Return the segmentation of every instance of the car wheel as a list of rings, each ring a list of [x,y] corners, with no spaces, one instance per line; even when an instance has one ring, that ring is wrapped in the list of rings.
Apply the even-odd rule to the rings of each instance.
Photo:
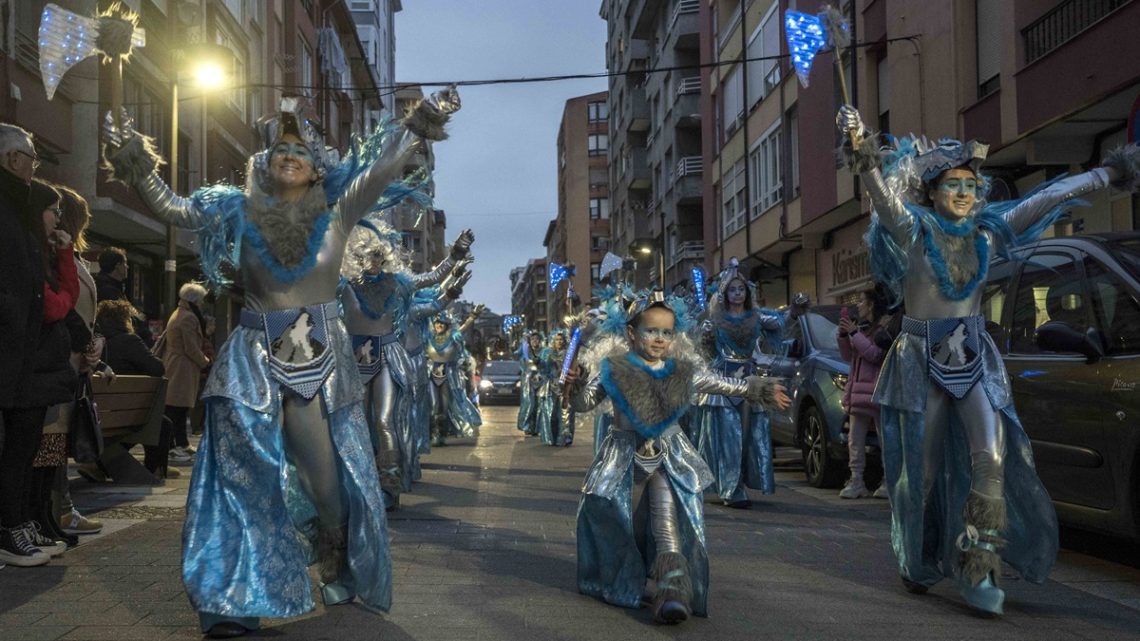
[[[810,404],[801,415],[802,429],[802,452],[805,475],[810,485],[819,488],[829,488],[838,487],[843,480],[844,462],[831,457],[828,448],[828,434],[824,417],[816,406]]]

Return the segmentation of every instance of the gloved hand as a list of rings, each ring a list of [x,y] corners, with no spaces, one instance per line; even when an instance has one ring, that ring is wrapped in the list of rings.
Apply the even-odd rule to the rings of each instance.
[[[446,296],[452,300],[456,300],[461,296],[464,285],[468,282],[471,277],[471,272],[464,271],[463,273],[456,278],[452,285],[449,286],[446,291]]]
[[[121,181],[130,186],[136,186],[156,171],[162,160],[158,153],[157,148],[153,140],[135,130],[133,120],[124,108],[121,113],[121,126],[116,126],[110,110],[105,115],[102,131],[103,135],[103,145],[102,154],[111,171],[113,179]]]
[[[473,232],[469,229],[465,229],[459,235],[451,247],[450,254],[454,260],[458,260],[464,258],[469,252],[471,246],[475,239]]]
[[[105,113],[103,125],[103,140],[111,149],[116,151],[124,146],[129,141],[139,135],[134,128],[134,121],[125,108],[122,108],[120,116],[121,124],[121,128],[116,126],[114,120],[111,110],[109,110]]]
[[[433,94],[428,98],[419,102],[408,110],[404,119],[404,125],[412,132],[428,140],[439,141],[448,138],[443,126],[449,121],[451,114],[459,110],[461,106],[460,97],[454,85]]]
[[[862,138],[865,132],[865,128],[860,114],[857,109],[849,105],[844,105],[839,110],[836,116],[836,124],[841,133],[848,135],[853,135],[857,138]]]

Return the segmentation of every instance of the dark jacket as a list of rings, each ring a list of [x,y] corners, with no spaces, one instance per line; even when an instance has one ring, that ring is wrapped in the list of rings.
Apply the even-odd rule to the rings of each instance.
[[[39,333],[36,349],[30,360],[30,368],[22,379],[16,385],[17,395],[13,400],[13,407],[46,407],[70,401],[75,398],[78,385],[78,374],[70,362],[72,340],[68,328],[68,321],[66,319],[43,325]]]
[[[96,291],[97,299],[100,303],[104,300],[128,300],[123,288],[123,281],[116,280],[109,273],[100,272],[93,275],[94,280],[96,284]]]
[[[23,402],[16,404],[18,382],[27,378],[32,366],[32,357],[40,340],[43,309],[43,290],[45,275],[42,254],[27,225],[29,218],[27,210],[28,187],[22,180],[4,169],[0,169],[0,408],[28,406]]]
[[[160,377],[164,375],[164,366],[162,360],[153,355],[138,335],[116,328],[109,328],[101,327],[105,341],[104,360],[116,374],[129,375],[142,375]]]

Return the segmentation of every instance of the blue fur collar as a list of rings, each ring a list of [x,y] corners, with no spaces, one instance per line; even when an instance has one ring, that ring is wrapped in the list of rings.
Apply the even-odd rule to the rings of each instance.
[[[923,233],[924,244],[929,261],[939,283],[940,290],[947,299],[957,301],[967,299],[986,278],[989,264],[989,245],[986,235],[980,231],[972,218],[963,223],[955,224],[936,214],[927,217],[928,224],[932,218],[941,231],[951,236],[962,237],[970,233],[975,233],[975,246],[978,263],[978,269],[973,278],[958,288],[951,280],[945,258],[932,238],[936,232],[931,225]]]
[[[599,383],[610,398],[615,409],[628,420],[639,434],[645,438],[657,438],[675,424],[688,410],[691,394],[691,381],[674,380],[677,375],[686,375],[677,371],[675,359],[666,359],[665,366],[659,369],[653,369],[632,354],[627,354],[623,360],[626,366],[619,362],[616,368],[609,356],[601,361]],[[649,386],[664,386],[668,401],[674,401],[670,396],[677,396],[676,405],[671,407],[655,404],[647,410],[637,410],[627,395],[635,390],[625,388],[633,386],[639,394],[647,394]],[[672,394],[667,393],[675,386],[679,391]]]
[[[327,210],[316,219],[312,230],[308,238],[305,257],[295,266],[290,268],[281,264],[270,252],[266,241],[255,225],[245,225],[244,230],[244,235],[263,263],[278,280],[285,283],[293,283],[304,277],[315,265],[318,252],[327,232],[334,213],[333,210]]]

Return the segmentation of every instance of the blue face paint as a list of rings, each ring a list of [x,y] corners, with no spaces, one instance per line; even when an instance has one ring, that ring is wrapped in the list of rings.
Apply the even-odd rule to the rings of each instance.
[[[968,178],[964,179],[956,178],[949,178],[941,182],[937,188],[941,191],[954,194],[958,193],[971,194],[976,194],[978,183],[976,179]]]
[[[280,142],[274,146],[272,153],[275,155],[291,155],[302,159],[309,160],[312,156],[311,152],[307,146],[301,143]]]
[[[652,329],[642,326],[638,328],[638,333],[644,340],[662,338],[666,340],[673,340],[675,337],[675,332],[673,329],[659,328],[653,327]]]

